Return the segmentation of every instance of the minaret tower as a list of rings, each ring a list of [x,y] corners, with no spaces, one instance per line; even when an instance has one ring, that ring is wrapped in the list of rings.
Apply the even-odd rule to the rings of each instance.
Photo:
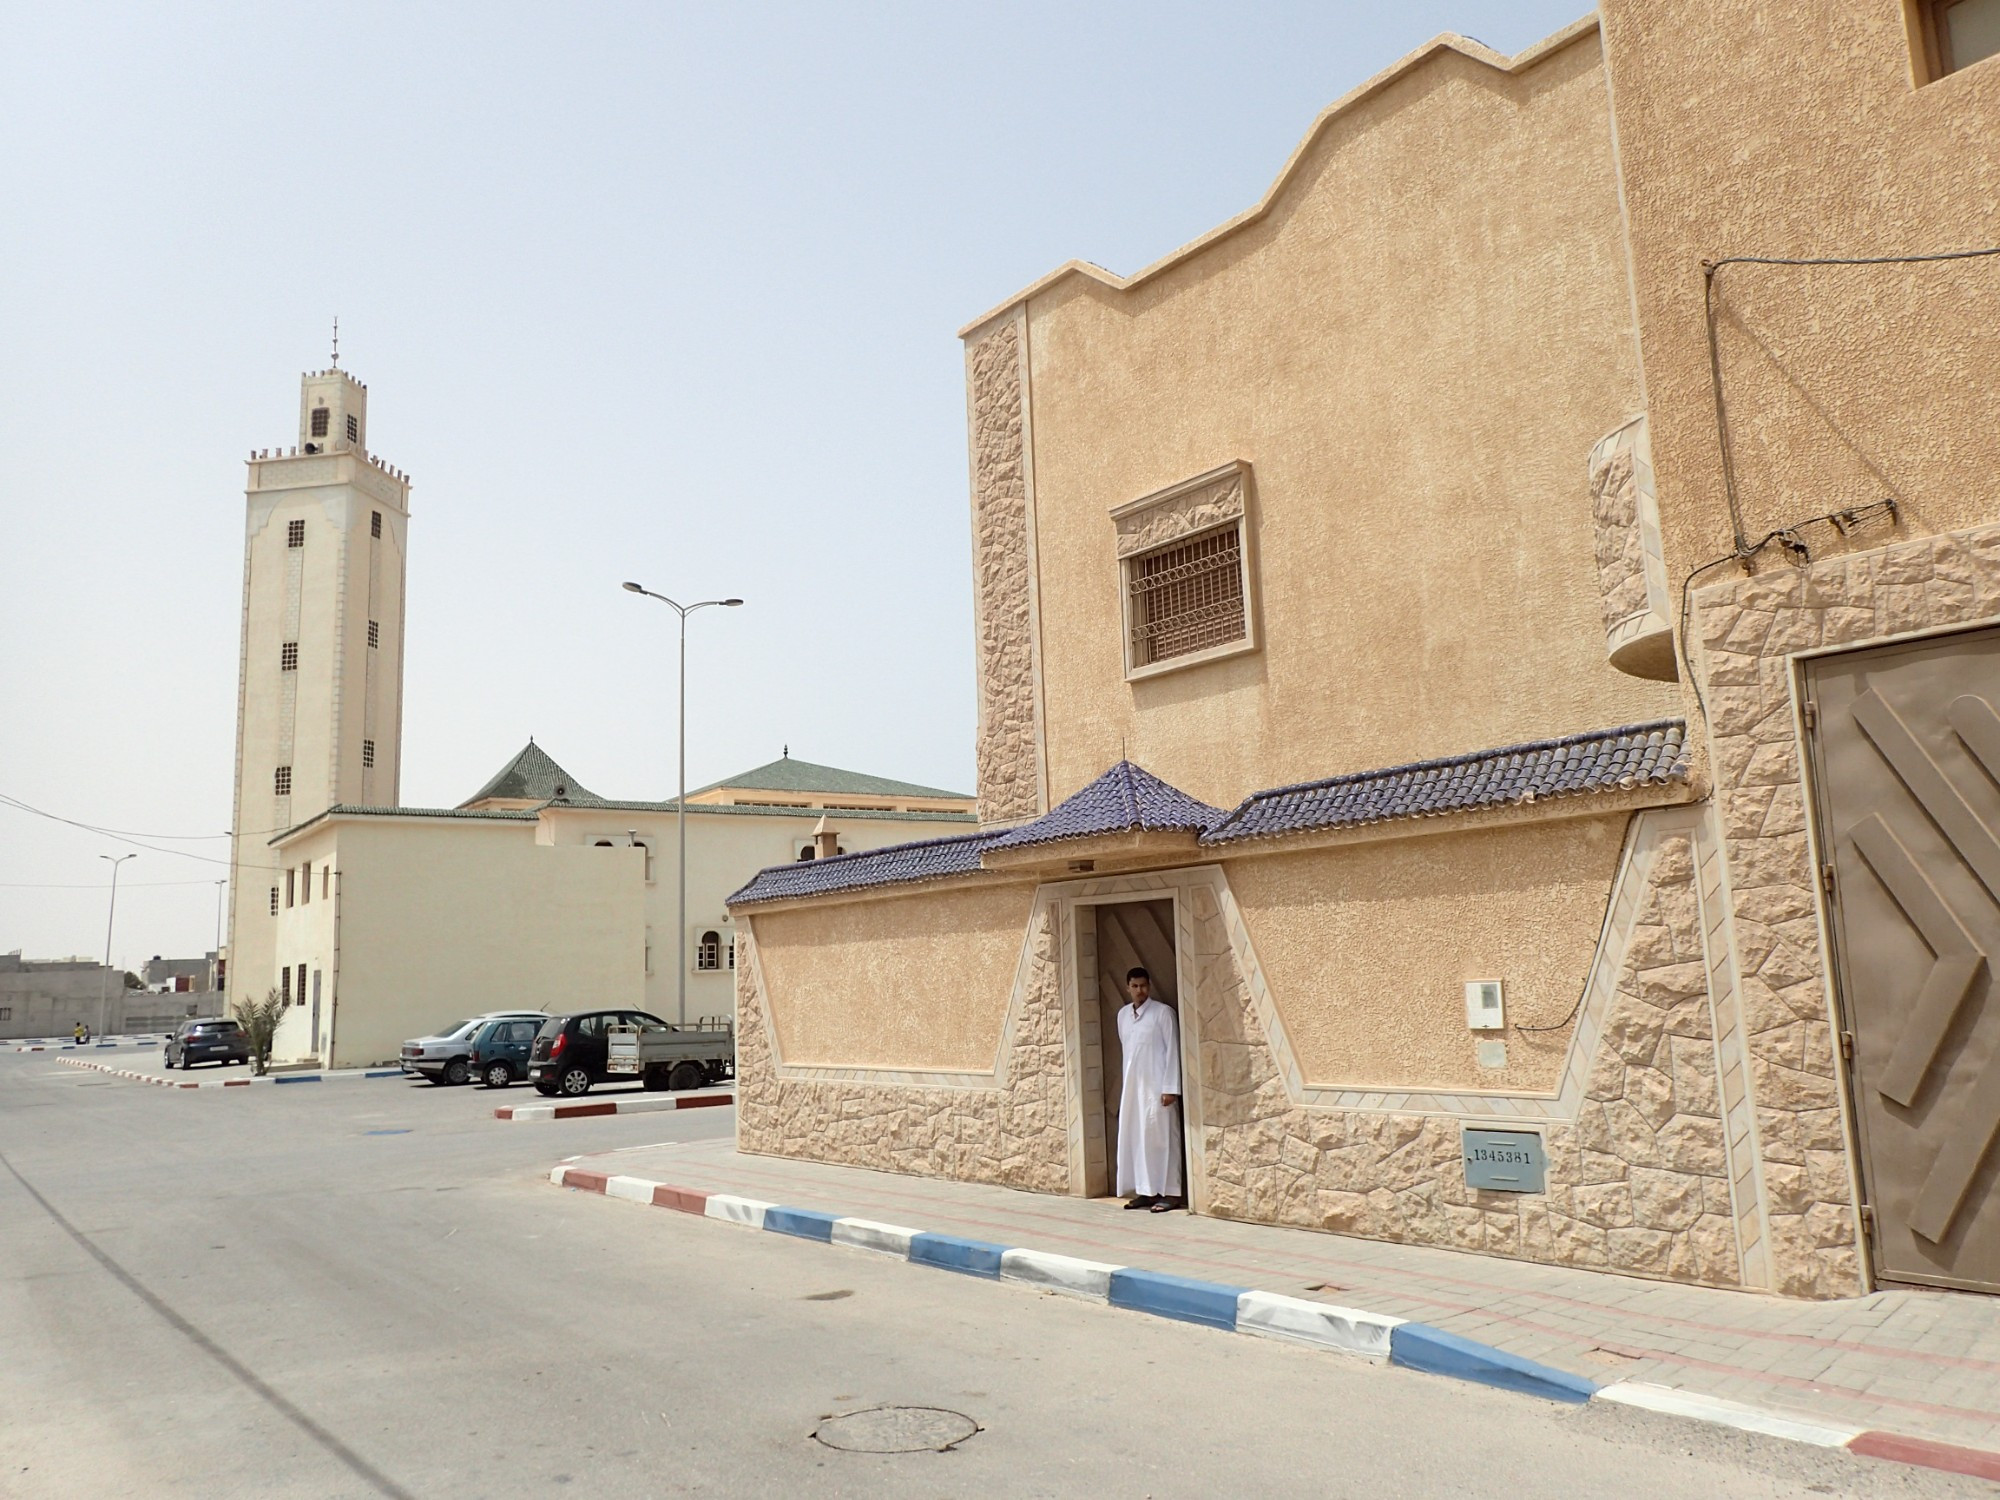
[[[335,805],[396,806],[399,797],[408,477],[367,452],[367,388],[338,366],[337,342],[332,367],[302,376],[297,446],[256,452],[249,459],[239,690],[228,990],[232,996],[262,995],[276,980],[274,892],[285,885],[267,841]]]

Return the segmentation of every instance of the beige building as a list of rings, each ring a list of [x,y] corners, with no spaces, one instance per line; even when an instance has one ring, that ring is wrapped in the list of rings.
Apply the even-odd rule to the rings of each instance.
[[[291,1003],[273,1049],[277,1061],[352,1066],[395,1060],[401,1041],[489,1010],[625,1007],[679,1019],[678,850],[673,802],[612,801],[589,792],[532,742],[466,803],[455,809],[337,806],[270,841],[280,887],[276,984]],[[972,798],[786,758],[690,795],[687,811],[687,1018],[730,1014],[736,933],[725,898],[761,867],[966,830]]]
[[[1181,1016],[1187,1173],[1194,1211],[1679,1280],[1825,1297],[1887,1280],[2000,1289],[2000,1217],[1984,1062],[2000,1044],[1990,953],[2000,940],[2000,530],[1994,417],[2000,256],[1878,262],[2000,245],[2000,0],[1889,0],[1768,8],[1605,0],[1602,10],[1513,59],[1443,37],[1331,105],[1254,208],[1131,278],[1070,263],[965,328],[980,711],[977,833],[765,872],[738,894],[739,1142],[748,1149],[1087,1195],[1107,1192],[1119,1062],[1112,1019],[1124,969],[1143,962]]]
[[[399,795],[407,477],[366,453],[367,390],[337,367],[302,377],[298,447],[252,455],[244,587],[229,986],[232,996],[277,991],[287,1004],[272,1050],[278,1065],[358,1066],[396,1060],[402,1041],[487,1010],[628,1007],[678,1019],[684,953],[688,1019],[731,1012],[736,944],[726,897],[762,867],[965,831],[974,821],[972,796],[782,757],[687,796],[687,934],[680,934],[679,843],[675,803],[603,799],[582,786],[532,741],[458,808],[403,807]]]

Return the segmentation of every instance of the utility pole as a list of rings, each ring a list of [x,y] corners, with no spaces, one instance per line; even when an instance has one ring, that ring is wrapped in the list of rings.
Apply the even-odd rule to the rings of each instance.
[[[107,927],[105,969],[101,986],[100,1008],[98,1032],[100,1036],[104,1033],[108,1010],[108,995],[112,960],[111,955],[117,884],[119,869],[123,862],[137,856],[137,851],[116,857],[100,854],[100,858],[113,863],[113,875],[110,891],[110,899]]]

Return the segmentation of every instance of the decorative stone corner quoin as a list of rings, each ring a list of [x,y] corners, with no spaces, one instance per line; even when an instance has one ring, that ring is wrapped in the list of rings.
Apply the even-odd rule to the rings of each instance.
[[[1191,478],[1166,489],[1116,507],[1111,513],[1116,532],[1116,553],[1121,560],[1158,548],[1182,538],[1242,519],[1249,466],[1239,461]]]
[[[1662,549],[1647,419],[1643,414],[1619,426],[1592,447],[1588,467],[1607,656],[1613,667],[1632,675],[1661,681],[1676,678],[1670,597]]]
[[[1025,319],[1017,315],[999,321],[967,348],[979,712],[976,751],[980,819],[988,824],[1032,818],[1043,810],[1033,617],[1032,509],[1027,392]]]

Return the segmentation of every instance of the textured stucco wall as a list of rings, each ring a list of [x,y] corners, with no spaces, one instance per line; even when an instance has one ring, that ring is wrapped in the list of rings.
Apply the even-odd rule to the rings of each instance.
[[[934,1068],[985,1072],[993,1069],[1033,895],[1032,886],[1016,885],[921,893],[910,898],[769,910],[751,915],[769,993],[768,1003],[785,1063],[855,1068]]]
[[[1618,860],[1624,818],[1577,820],[1383,842],[1230,861],[1227,872],[1308,1084],[1328,1088],[1552,1089],[1569,1037],[1571,1018],[1604,921],[1606,898]],[[1464,982],[1489,977],[1504,981],[1507,1031],[1473,1033],[1465,1025]],[[1508,1053],[1505,1069],[1478,1066],[1476,1042],[1502,1040]],[[1539,1032],[1515,1031],[1518,1025],[1558,1028]]]
[[[746,1151],[1062,1193],[1070,1184],[1058,913],[1046,904],[1028,918],[1029,961],[1013,1003],[1015,1020],[993,1084],[982,1087],[892,1085],[837,1077],[797,1076],[788,1058],[783,1077],[770,1046],[764,958],[760,937],[770,913],[745,922],[737,978],[737,1146]],[[931,991],[912,982],[877,1000],[875,1010],[901,1008],[920,1013]],[[921,923],[923,910],[939,894],[919,892],[882,906]],[[1011,935],[1017,957],[1024,930],[1018,925]],[[995,1058],[989,1045],[985,1065],[991,1069]]]
[[[1703,315],[1702,260],[1731,255],[1811,257],[1922,253],[2000,244],[2000,64],[1990,60],[1921,87],[1913,85],[1901,0],[1831,0],[1779,6],[1719,4],[1712,0],[1603,0],[1601,11],[1631,230],[1635,287],[1670,576],[1730,550]],[[2000,259],[1927,266],[1848,269],[1726,268],[1718,274],[1720,343],[1744,528],[1751,540],[1805,517],[1895,494],[1914,532],[1953,530],[1995,517],[1992,459],[2000,343]],[[1844,546],[1828,527],[1807,538],[1822,553]],[[1887,533],[1868,531],[1852,545],[1880,546]]]
[[[1122,290],[1076,274],[1055,280],[1028,298],[1040,663],[1051,798],[1069,794],[1125,752],[1172,783],[1223,806],[1269,785],[1659,716],[1680,702],[1672,688],[1635,680],[1606,665],[1586,459],[1594,443],[1641,407],[1604,83],[1593,30],[1512,75],[1451,50],[1435,54],[1327,120],[1263,217]],[[1263,649],[1128,685],[1124,680],[1118,564],[1110,509],[1238,458],[1252,465],[1251,529]]]
[[[1717,1066],[1689,839],[1669,838],[1649,865],[1637,917],[1576,1120],[1543,1127],[1548,1166],[1546,1194],[1491,1193],[1466,1188],[1460,1155],[1460,1118],[1306,1108],[1290,1103],[1237,957],[1219,935],[1199,940],[1219,957],[1201,991],[1203,1147],[1211,1213],[1564,1264],[1721,1285],[1739,1284],[1740,1271],[1717,1083]]]

